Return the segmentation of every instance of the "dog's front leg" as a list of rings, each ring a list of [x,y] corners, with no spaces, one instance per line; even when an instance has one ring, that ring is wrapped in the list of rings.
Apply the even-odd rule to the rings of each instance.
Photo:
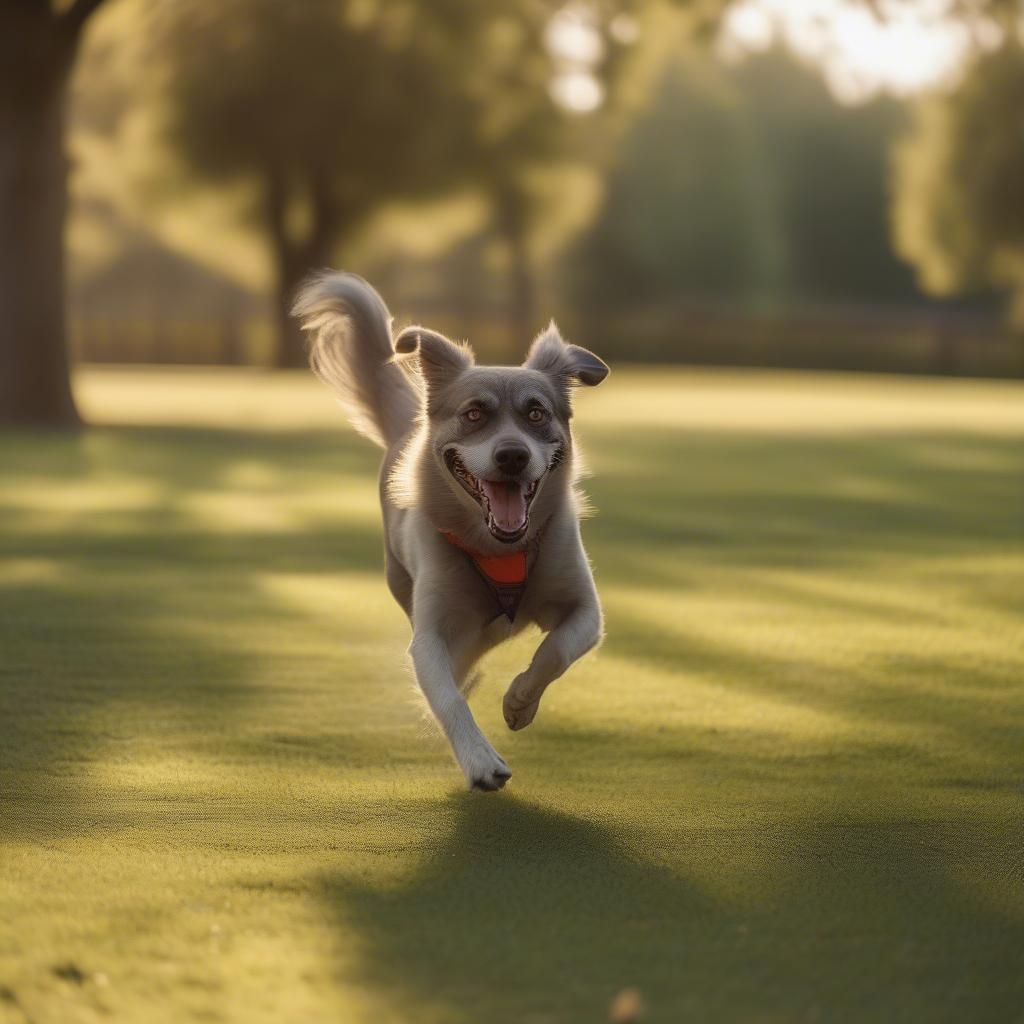
[[[599,643],[602,633],[602,620],[600,608],[595,597],[575,605],[563,619],[547,634],[535,653],[529,668],[515,678],[505,695],[503,702],[503,715],[510,729],[519,730],[529,725],[533,720],[544,692],[548,685],[563,674],[573,663]]]
[[[444,730],[470,789],[493,790],[501,789],[511,776],[511,771],[477,726],[467,703],[457,685],[452,666],[452,655],[448,644],[440,633],[433,630],[418,630],[414,635],[410,648],[418,683],[432,711]]]

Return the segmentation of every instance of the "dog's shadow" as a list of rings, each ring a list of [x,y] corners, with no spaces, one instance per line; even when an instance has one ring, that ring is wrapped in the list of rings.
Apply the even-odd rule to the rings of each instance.
[[[454,819],[411,876],[389,885],[340,875],[324,880],[324,898],[340,929],[359,938],[359,965],[344,968],[343,986],[372,991],[388,1004],[396,1019],[487,1023],[606,1021],[611,997],[625,986],[640,988],[650,1006],[649,1022],[691,1019],[781,1020],[868,1019],[894,999],[932,1019],[981,1019],[998,1007],[1008,1009],[1022,993],[1014,970],[1024,929],[948,888],[923,900],[943,874],[942,858],[900,829],[849,830],[847,822],[793,823],[800,838],[777,849],[734,827],[691,834],[666,831],[666,841],[714,865],[754,846],[753,867],[739,900],[704,890],[671,864],[673,849],[638,850],[601,825],[521,802],[508,793],[494,799],[470,793],[458,798]],[[977,944],[992,948],[993,933],[1009,941],[983,970],[967,953]],[[864,962],[844,964],[868,936],[871,953]],[[867,961],[895,973],[879,985]],[[961,1004],[943,994],[948,984],[959,992]]]
[[[488,1021],[546,1019],[554,1005],[590,1008],[592,1020],[602,1020],[611,994],[624,985],[642,982],[654,934],[666,939],[673,919],[708,912],[704,899],[684,891],[670,875],[639,865],[600,827],[521,802],[510,795],[460,794],[449,832],[415,874],[396,885],[382,888],[339,877],[326,882],[326,896],[342,927],[360,934],[365,951],[361,977],[347,977],[346,983],[386,993],[399,1018],[434,1019],[426,1008],[433,1004],[439,1020]]]

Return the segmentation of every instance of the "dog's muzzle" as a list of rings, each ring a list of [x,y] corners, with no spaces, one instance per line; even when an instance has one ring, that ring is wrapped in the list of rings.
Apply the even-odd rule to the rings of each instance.
[[[445,452],[445,462],[450,472],[464,489],[473,497],[482,511],[487,528],[495,538],[505,543],[513,543],[523,538],[528,530],[530,508],[545,474],[532,481],[525,481],[514,476],[508,476],[504,479],[488,480],[476,477],[467,470],[457,451],[452,447]],[[518,469],[523,468],[524,463],[517,453],[516,462]]]

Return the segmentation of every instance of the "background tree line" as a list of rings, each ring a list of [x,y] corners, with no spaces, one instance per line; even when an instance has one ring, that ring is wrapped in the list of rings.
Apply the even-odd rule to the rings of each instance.
[[[364,269],[414,308],[430,302],[474,325],[505,324],[509,336],[528,337],[542,304],[629,356],[644,347],[608,327],[630,318],[657,358],[673,358],[671,325],[695,309],[753,318],[827,308],[877,317],[910,307],[944,316],[955,296],[957,315],[1006,307],[1010,316],[1024,316],[1024,147],[1012,126],[1024,99],[1024,59],[1016,7],[996,0],[961,11],[964,21],[984,17],[999,30],[971,52],[950,89],[911,105],[884,98],[853,108],[836,103],[817,72],[776,51],[732,66],[716,59],[697,31],[698,17],[726,6],[595,0],[566,4],[527,0],[495,4],[359,0],[226,0],[221,4],[13,0],[0,13],[4,84],[0,106],[0,418],[9,422],[74,423],[63,309],[65,215],[69,166],[74,210],[69,235],[76,309],[127,311],[159,333],[167,308],[196,303],[196,316],[233,325],[261,316],[276,326],[263,340],[260,361],[287,366],[302,362],[302,347],[286,314],[290,294],[309,268],[342,263]],[[224,348],[244,360],[252,345],[226,332]]]

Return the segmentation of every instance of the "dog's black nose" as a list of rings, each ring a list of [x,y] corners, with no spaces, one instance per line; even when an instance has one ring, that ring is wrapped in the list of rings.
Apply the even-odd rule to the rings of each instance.
[[[506,443],[499,446],[494,453],[494,459],[500,469],[507,474],[514,475],[523,471],[530,459],[530,452],[524,445],[517,443]]]

